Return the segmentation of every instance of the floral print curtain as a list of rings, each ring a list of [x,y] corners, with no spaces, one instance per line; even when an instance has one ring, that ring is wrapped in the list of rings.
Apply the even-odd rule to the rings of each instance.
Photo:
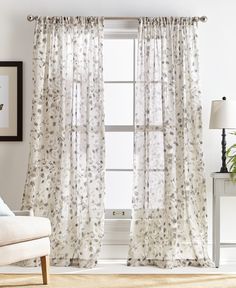
[[[137,80],[135,106],[134,164],[133,218],[131,225],[131,236],[128,260],[128,265],[155,265],[162,268],[191,265],[198,266],[211,266],[207,251],[207,230],[206,197],[202,145],[202,112],[199,85],[199,73],[197,39],[197,23],[190,18],[186,20],[179,18],[141,18],[139,25],[137,56]]]
[[[34,86],[30,153],[28,171],[23,198],[23,209],[34,209],[35,215],[49,217],[52,225],[51,248],[51,264],[64,266],[75,265],[82,267],[93,267],[96,263],[101,244],[103,233],[104,211],[104,115],[103,106],[103,54],[102,50],[103,40],[103,19],[94,17],[39,17],[36,21],[34,37],[33,68],[33,82]]]

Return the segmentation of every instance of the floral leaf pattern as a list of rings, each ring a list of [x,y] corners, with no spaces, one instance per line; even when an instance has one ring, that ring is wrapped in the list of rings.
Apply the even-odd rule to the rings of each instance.
[[[207,251],[207,227],[206,198],[202,144],[202,119],[201,96],[199,88],[199,73],[197,39],[197,24],[190,18],[186,20],[179,18],[142,18],[139,25],[136,98],[135,103],[134,167],[133,217],[131,227],[131,235],[128,259],[128,265],[155,265],[162,268],[191,265],[200,266],[212,266]]]
[[[104,134],[103,85],[103,18],[91,17],[39,17],[36,22],[34,35],[33,68],[33,81],[34,89],[32,107],[32,120],[30,154],[28,171],[23,198],[22,209],[34,209],[35,215],[48,217],[51,221],[52,226],[51,247],[51,264],[64,266],[75,265],[82,267],[93,267],[96,263],[103,235],[104,213],[104,155],[105,151]]]

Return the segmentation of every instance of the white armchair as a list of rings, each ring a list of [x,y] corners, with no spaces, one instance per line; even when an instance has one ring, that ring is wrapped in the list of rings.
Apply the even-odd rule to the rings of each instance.
[[[43,280],[43,284],[48,284],[48,256],[50,253],[50,244],[49,237],[51,233],[51,227],[49,219],[41,217],[26,216],[28,215],[32,215],[32,213],[28,211],[21,211],[17,212],[14,212],[16,216],[0,216],[0,265],[6,265],[20,261],[38,257],[42,258],[41,259],[41,263]]]

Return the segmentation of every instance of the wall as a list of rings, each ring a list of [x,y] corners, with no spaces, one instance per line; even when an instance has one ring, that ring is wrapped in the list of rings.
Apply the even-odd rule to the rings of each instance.
[[[1,2],[0,17],[0,60],[22,60],[24,64],[24,141],[15,143],[5,142],[0,142],[0,171],[1,195],[13,209],[19,208],[24,186],[28,158],[32,87],[31,82],[31,63],[33,32],[33,24],[25,20],[28,14],[39,15],[79,15],[83,16],[92,15],[117,16],[196,16],[206,15],[209,19],[207,23],[200,25],[200,49],[201,59],[200,64],[201,74],[204,128],[203,132],[208,198],[209,226],[209,239],[211,243],[211,185],[210,172],[219,170],[220,164],[220,131],[212,131],[208,129],[208,124],[211,100],[226,96],[232,99],[236,99],[235,79],[236,55],[236,27],[234,18],[236,7],[236,0],[164,0],[147,0],[143,1],[131,0],[88,0],[84,1],[80,0],[42,0],[38,1],[22,0],[9,0]],[[232,220],[236,216],[235,211],[236,199],[224,199],[222,203],[222,222],[222,234],[227,241],[236,239],[236,229],[232,229]],[[229,249],[222,254],[224,259],[228,261],[236,261],[236,250]]]

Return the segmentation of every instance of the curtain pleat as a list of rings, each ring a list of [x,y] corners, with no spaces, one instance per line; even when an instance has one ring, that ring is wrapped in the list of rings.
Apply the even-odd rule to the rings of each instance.
[[[133,210],[130,245],[128,259],[128,265],[155,265],[162,268],[191,265],[198,266],[212,266],[207,251],[207,232],[206,193],[202,146],[202,118],[201,95],[199,87],[199,73],[197,39],[197,23],[190,18],[186,20],[179,18],[140,18],[137,53],[137,79],[135,105],[134,162],[134,177]]]
[[[23,209],[33,209],[36,216],[44,216],[50,218],[52,226],[51,247],[51,264],[63,266],[74,265],[81,267],[92,267],[96,264],[101,245],[101,240],[103,236],[104,216],[104,173],[105,169],[104,156],[105,151],[104,134],[103,79],[103,19],[95,17],[39,17],[36,22],[34,34],[33,63],[33,84],[32,121],[29,163],[22,206]]]

